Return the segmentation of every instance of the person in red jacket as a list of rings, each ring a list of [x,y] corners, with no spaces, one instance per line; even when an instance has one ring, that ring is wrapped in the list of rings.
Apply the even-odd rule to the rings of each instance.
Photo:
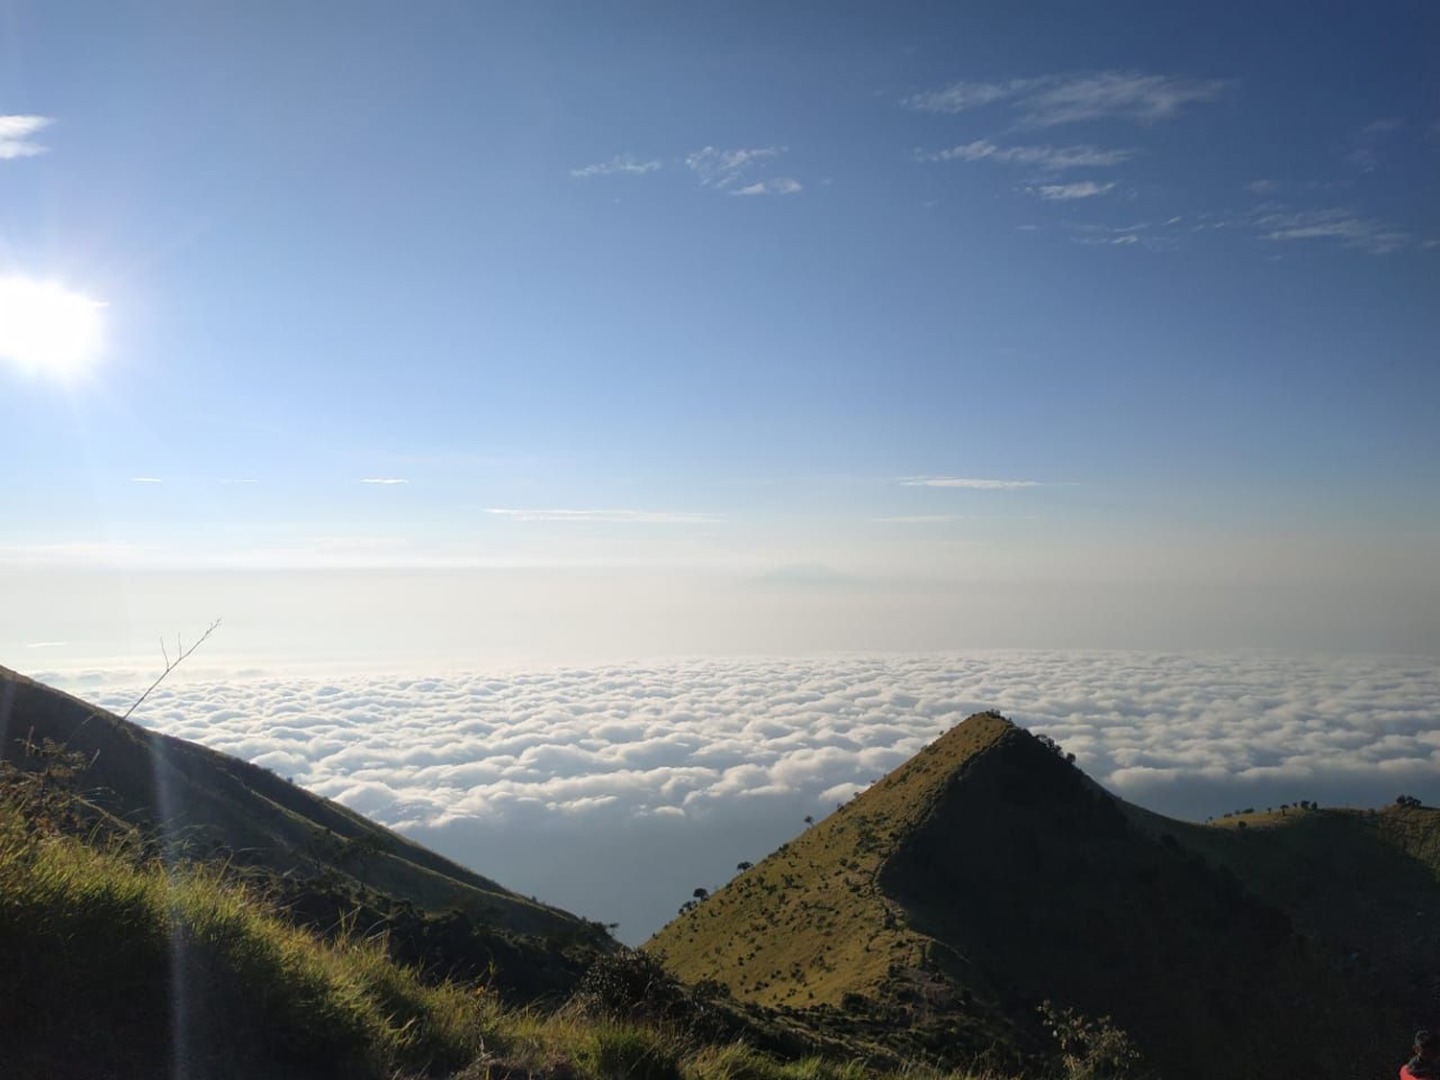
[[[1414,1057],[1400,1069],[1400,1080],[1429,1080],[1440,1077],[1440,1037],[1427,1030],[1423,1030],[1416,1033],[1414,1045]]]

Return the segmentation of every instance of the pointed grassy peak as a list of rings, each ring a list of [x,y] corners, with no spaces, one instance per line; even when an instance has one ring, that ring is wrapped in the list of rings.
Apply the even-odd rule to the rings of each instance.
[[[903,912],[882,891],[879,881],[884,864],[952,786],[982,757],[1036,740],[995,711],[970,716],[890,774],[665,927],[647,944],[683,980],[717,980],[738,997],[763,1004],[798,1007],[839,1004],[844,994],[875,989],[899,971],[920,971],[924,965],[927,942],[908,928]]]

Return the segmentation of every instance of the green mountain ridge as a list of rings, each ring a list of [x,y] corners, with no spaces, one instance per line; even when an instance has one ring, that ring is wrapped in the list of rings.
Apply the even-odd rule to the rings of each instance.
[[[1042,1000],[1114,1018],[1165,1077],[1257,1077],[1281,1070],[1337,1079],[1393,1069],[1397,1034],[1431,1022],[1437,1011],[1432,979],[1440,959],[1435,913],[1440,911],[1440,812],[1412,806],[1373,811],[1309,810],[1232,819],[1216,827],[1169,821],[1108,794],[1046,743],[994,713],[971,717],[830,816],[664,928],[647,946],[681,979],[717,981],[740,999],[808,1011],[855,1032],[899,1031],[916,1049],[953,1063],[973,1060],[994,1044],[1036,1049],[1044,1040],[1034,1015]]]

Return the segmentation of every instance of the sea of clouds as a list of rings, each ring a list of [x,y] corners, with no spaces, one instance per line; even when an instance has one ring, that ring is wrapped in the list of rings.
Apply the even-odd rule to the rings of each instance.
[[[389,825],[517,890],[605,922],[619,921],[621,939],[639,942],[660,926],[695,887],[723,884],[739,860],[756,860],[904,760],[966,715],[991,707],[1059,741],[1094,778],[1125,797],[1163,813],[1198,819],[1240,807],[1313,799],[1325,804],[1380,805],[1404,791],[1440,803],[1440,675],[1433,660],[1271,655],[1007,652],[940,656],[706,660],[508,673],[322,680],[252,674],[225,682],[166,682],[134,715],[143,724],[255,762]],[[52,681],[105,706],[124,710],[137,688],[93,675]]]

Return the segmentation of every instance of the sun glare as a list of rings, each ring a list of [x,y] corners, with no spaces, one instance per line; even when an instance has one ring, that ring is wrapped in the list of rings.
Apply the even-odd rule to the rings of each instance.
[[[9,361],[29,373],[65,380],[81,376],[99,357],[101,341],[101,302],[70,292],[56,284],[12,276],[0,278],[0,361]]]

